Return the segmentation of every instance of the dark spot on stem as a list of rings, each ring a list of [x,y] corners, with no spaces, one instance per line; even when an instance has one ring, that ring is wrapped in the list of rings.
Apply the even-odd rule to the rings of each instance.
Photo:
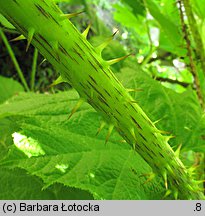
[[[60,63],[68,70],[70,69],[67,67],[68,66],[63,63]]]
[[[51,49],[52,47],[48,42],[41,34],[37,34],[38,37],[42,39],[41,40],[45,41],[43,42],[46,43]]]
[[[50,14],[49,13],[50,18],[59,26],[61,27],[58,21]]]
[[[74,48],[73,47],[74,52],[84,61],[84,59],[78,51]]]
[[[13,0],[15,4],[16,3],[19,7],[21,5],[16,1],[18,0]]]
[[[122,96],[123,96],[121,92],[116,88],[114,89]],[[126,106],[126,108],[127,108],[127,107]]]
[[[80,45],[75,42],[75,44],[80,50],[82,52],[85,54],[84,50],[79,46]]]
[[[140,125],[138,123],[133,116],[130,116],[132,120],[137,126],[138,128],[142,129]]]
[[[163,159],[164,157],[164,156],[160,151],[159,154],[160,154]]]
[[[95,67],[93,63],[89,60],[88,60],[90,64],[95,70],[96,71],[98,72],[97,68]]]
[[[62,53],[70,57],[70,56],[63,46],[59,43],[59,48]]]
[[[40,5],[36,4],[34,4],[35,6],[41,14],[47,18],[51,17],[50,16]]]
[[[108,107],[109,107],[108,103],[106,101],[103,97],[100,96],[102,95],[98,95],[98,99]]]
[[[105,89],[104,89],[106,93],[109,97],[112,97],[109,92]]]
[[[47,46],[46,48],[42,42],[41,44],[41,40],[40,42],[36,37],[35,39],[47,52],[48,53],[54,58],[52,59],[55,59],[58,63],[59,61],[58,60],[48,48],[47,50]]]
[[[109,75],[108,74],[104,69],[102,69],[103,73],[110,79]]]
[[[147,142],[146,138],[140,133],[139,134],[145,142]]]
[[[90,79],[97,85],[97,83],[95,79],[90,75],[89,74]]]
[[[102,97],[105,99],[103,100],[106,100],[100,91],[89,81],[88,80],[89,85]]]

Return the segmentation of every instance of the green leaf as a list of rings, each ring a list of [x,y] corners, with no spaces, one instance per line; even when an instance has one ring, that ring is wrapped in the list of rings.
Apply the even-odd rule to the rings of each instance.
[[[129,28],[134,28],[139,34],[141,29],[142,30],[141,33],[147,29],[142,26],[138,25],[142,22],[139,21],[142,21],[143,17],[139,15],[140,16],[136,16],[130,8],[123,4],[119,4],[119,3],[112,6],[116,9],[116,10],[114,14],[114,19],[119,22],[123,25]]]
[[[34,176],[30,176],[26,171],[18,168],[14,168],[16,169],[0,169],[1,184],[0,185],[0,199],[3,200],[8,200],[6,199],[15,200],[52,200],[56,200],[73,199],[71,200],[80,199],[92,199],[92,196],[86,192],[73,188],[66,187],[60,184],[55,184],[45,190],[42,190],[43,186],[43,181],[39,178]]]
[[[205,13],[204,15],[205,8],[205,4],[202,4],[201,0],[191,0],[191,4],[198,17],[202,20],[202,23],[205,19]]]
[[[16,94],[18,94],[20,92],[24,91],[24,90],[20,83],[19,83],[11,78],[7,78],[2,76],[0,76],[0,103],[4,102],[5,101],[9,98]]]
[[[143,0],[121,0],[121,2],[125,3],[130,6],[130,7],[133,11],[134,14],[139,14],[144,16],[146,11],[145,12],[145,8],[144,5]]]
[[[121,69],[122,73],[119,77],[124,83],[124,85],[128,88],[140,89],[140,91],[133,93],[133,96],[136,100],[143,108],[153,122],[160,120],[156,126],[160,129],[171,133],[166,135],[173,135],[176,137],[170,140],[170,144],[175,147],[179,146],[181,143],[184,150],[190,150],[204,152],[205,140],[205,117],[198,101],[196,95],[192,90],[188,90],[183,93],[177,93],[172,90],[165,87],[150,77],[143,71],[139,68],[127,68],[129,67]]]
[[[6,169],[2,169],[1,167],[0,172],[0,176],[1,180],[0,189],[1,193],[0,194],[0,199],[10,199],[14,200],[25,199],[50,199],[50,197],[53,197],[51,192],[45,191],[41,191],[42,187],[42,181],[36,177],[32,177],[28,175],[25,171],[17,168],[12,170]]]
[[[175,53],[180,56],[184,56],[186,53],[186,49],[183,48],[183,38],[180,25],[180,21],[179,16],[175,16],[178,7],[174,8],[172,7],[177,3],[170,1],[172,2],[166,3],[166,0],[162,7],[162,5],[158,4],[156,4],[156,1],[150,0],[145,0],[147,8],[149,9],[149,11],[154,18],[159,24],[161,28],[160,38],[162,37],[164,39],[160,39],[160,46],[162,48],[172,52]],[[171,10],[169,14],[168,12],[167,8],[171,9]],[[166,6],[167,4],[172,6],[170,7]],[[172,21],[172,17],[176,17],[173,19]],[[170,16],[166,15],[170,14]]]
[[[14,119],[9,118],[5,118],[1,119],[0,117],[0,160],[3,159],[8,152],[9,151],[9,147],[13,144],[13,140],[11,136],[11,134],[15,132],[15,131],[19,129],[18,125],[12,120]]]
[[[1,161],[1,166],[9,168],[17,167],[26,170],[31,176],[35,175],[42,179],[46,188],[56,183],[60,183],[66,186],[88,191],[93,195],[95,199],[162,199],[164,195],[165,191],[158,177],[145,185],[147,177],[142,175],[151,172],[151,169],[147,164],[138,154],[133,151],[129,145],[120,141],[121,137],[115,132],[111,135],[109,142],[105,146],[105,138],[107,133],[107,129],[103,129],[99,136],[95,136],[101,118],[89,105],[85,104],[72,117],[68,122],[68,117],[69,113],[77,101],[77,94],[72,91],[52,95],[47,95],[24,93],[9,100],[8,103],[0,106],[0,115],[6,112],[8,116],[19,116],[15,120],[21,129],[12,134],[15,144],[11,147],[6,159]]]

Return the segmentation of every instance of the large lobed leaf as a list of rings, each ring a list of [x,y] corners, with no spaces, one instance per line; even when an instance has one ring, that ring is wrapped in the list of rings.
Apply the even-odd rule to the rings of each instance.
[[[9,169],[0,169],[1,182],[0,187],[0,199],[5,199],[20,200],[27,199],[32,200],[57,199],[61,200],[68,199],[93,199],[91,195],[88,193],[84,191],[78,189],[66,187],[61,184],[55,184],[44,190],[42,190],[43,184],[42,180],[37,177],[29,175],[26,171],[18,168],[16,168],[11,170]]]
[[[78,98],[77,94],[73,91],[52,95],[28,93],[22,93],[12,98],[0,106],[0,122],[1,126],[0,131],[1,152],[0,156],[1,162],[0,175],[5,176],[2,178],[2,199],[9,198],[4,186],[7,178],[13,179],[14,173],[17,177],[11,198],[17,199],[18,196],[25,200],[36,196],[29,196],[32,192],[19,195],[20,191],[23,190],[22,183],[18,178],[19,168],[27,171],[28,175],[22,178],[31,178],[31,182],[36,182],[38,178],[41,183],[36,184],[37,197],[56,199],[52,194],[53,188],[57,184],[65,185],[68,191],[66,198],[74,199],[91,198],[90,194],[82,195],[83,191],[87,191],[92,194],[95,199],[163,199],[164,189],[157,179],[146,184],[146,177],[142,175],[151,172],[150,167],[125,143],[120,142],[121,139],[116,132],[111,137],[109,142],[105,145],[106,130],[103,130],[97,138],[95,135],[100,121],[100,117],[89,105],[84,104],[78,112],[68,121],[68,115]],[[176,136],[171,143],[173,145],[183,144],[184,150],[188,150],[203,151],[205,122],[202,112],[195,96],[191,90],[181,94],[176,93],[164,87],[150,78],[147,74],[135,67],[122,69],[120,77],[128,88],[138,88],[142,90],[133,94],[134,98],[138,101],[153,121],[162,118],[157,126],[162,129],[169,131]],[[70,187],[81,190],[72,194]],[[28,191],[32,191],[29,183],[25,187]],[[39,187],[44,187],[45,191],[39,191]],[[15,172],[11,171],[15,167]],[[72,197],[75,193],[77,197]]]
[[[8,99],[9,98],[16,94],[18,94],[20,92],[24,91],[23,87],[16,81],[11,78],[7,78],[2,76],[0,76],[0,103],[2,103]]]
[[[96,112],[88,105],[84,104],[78,112],[68,121],[68,115],[74,105],[77,101],[77,94],[72,91],[53,95],[24,93],[14,97],[5,104],[0,106],[0,116],[8,121],[16,122],[17,127],[12,132],[14,144],[8,146],[9,150],[7,156],[1,159],[1,169],[7,169],[20,168],[26,170],[30,176],[37,176],[44,181],[44,189],[56,183],[60,183],[68,187],[72,187],[88,191],[92,194],[95,199],[162,199],[165,191],[158,178],[144,185],[147,178],[144,174],[151,172],[150,168],[138,154],[134,152],[128,144],[120,142],[121,138],[117,133],[113,133],[109,141],[105,146],[105,139],[107,131],[103,130],[101,134],[97,137],[95,136],[99,123],[100,118]],[[29,199],[26,193],[24,198]],[[25,183],[25,187],[30,186]]]

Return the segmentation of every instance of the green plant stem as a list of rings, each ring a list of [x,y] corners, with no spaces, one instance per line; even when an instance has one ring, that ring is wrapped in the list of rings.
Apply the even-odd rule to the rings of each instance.
[[[196,22],[192,9],[190,0],[185,0],[181,1],[183,2],[185,9],[186,15],[188,20],[189,26],[191,30],[194,41],[196,45],[196,52],[198,53],[200,60],[200,61],[204,76],[205,76],[205,51],[201,36],[198,30],[197,22]]]
[[[205,51],[202,39],[200,33],[199,33],[196,21],[191,7],[191,3],[190,0],[183,0],[183,5],[184,3],[185,10],[188,20],[189,24],[192,34],[194,41],[196,45],[196,51],[199,56],[200,60],[201,67],[203,72],[204,77],[205,75]],[[205,100],[203,97],[203,102],[202,106],[205,110]],[[205,154],[203,154],[204,160],[203,158],[204,165],[205,163]],[[205,181],[204,183],[204,189],[205,187]],[[204,94],[203,96],[205,97]]]
[[[69,83],[78,91],[80,97],[79,101],[73,109],[69,117],[70,118],[80,106],[84,102],[88,102],[97,112],[103,116],[105,121],[109,124],[109,129],[106,141],[108,140],[113,128],[115,128],[124,139],[132,146],[134,151],[137,151],[152,168],[154,173],[163,177],[166,189],[168,194],[172,193],[172,198],[178,199],[204,199],[204,195],[199,191],[200,189],[190,173],[179,158],[178,154],[173,151],[167,141],[172,137],[163,135],[163,131],[159,130],[133,98],[116,77],[111,70],[110,65],[119,61],[119,59],[112,61],[106,61],[101,57],[102,49],[106,46],[103,44],[99,47],[94,47],[86,40],[85,36],[81,34],[56,6],[53,1],[47,0],[31,0],[27,1],[23,0],[0,0],[0,12],[43,54],[45,58],[49,61],[60,71],[62,80]]]
[[[159,77],[153,77],[153,79],[155,79],[161,82],[168,82],[168,83],[181,85],[182,87],[187,88],[188,86],[192,86],[192,83],[178,81],[177,79],[175,80],[169,78]]]
[[[203,97],[201,85],[199,77],[199,73],[198,73],[196,65],[194,61],[193,54],[193,50],[191,46],[191,42],[189,33],[189,29],[186,24],[183,10],[183,2],[179,0],[178,2],[179,4],[179,10],[181,23],[182,27],[182,31],[184,35],[184,37],[186,44],[187,51],[187,55],[189,59],[190,67],[190,72],[191,72],[194,79],[194,83],[196,88],[196,92],[200,103],[202,108],[204,108],[205,104],[204,101],[204,97]]]
[[[154,46],[154,48],[152,45],[152,48],[151,46],[148,54],[145,58],[141,64],[142,68],[143,67],[149,62],[152,57],[152,55],[157,49],[158,48]]]
[[[1,36],[4,43],[13,62],[16,70],[23,85],[26,91],[30,91],[24,76],[22,70],[21,70],[16,58],[12,49],[4,33],[0,27],[0,36]]]
[[[195,43],[195,45],[196,51],[199,57],[200,61],[200,63],[202,71],[202,75],[205,76],[205,51],[201,36],[198,30],[197,22],[196,21],[191,7],[191,3],[190,0],[182,0],[185,10],[185,11],[187,18],[189,26],[191,33],[192,36]],[[201,91],[201,104],[203,109],[205,109],[205,96],[202,92],[204,91]],[[199,72],[198,73],[199,75]]]
[[[38,57],[38,51],[35,47],[34,51],[33,60],[32,67],[31,76],[30,85],[31,91],[34,91],[35,77],[36,73],[36,69]]]

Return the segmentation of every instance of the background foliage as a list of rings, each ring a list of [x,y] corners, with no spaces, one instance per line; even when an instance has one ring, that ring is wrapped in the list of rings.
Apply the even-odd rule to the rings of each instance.
[[[56,78],[58,73],[48,62],[42,62],[43,58],[32,47],[25,53],[26,41],[10,42],[11,45],[30,91],[26,90],[9,54],[8,48],[1,36],[0,41],[0,173],[1,180],[0,193],[0,199],[163,199],[165,192],[163,182],[157,178],[147,183],[147,174],[151,172],[151,168],[147,164],[138,154],[133,152],[130,146],[122,142],[122,138],[114,131],[109,141],[105,146],[106,128],[97,136],[95,135],[100,124],[101,118],[88,104],[84,104],[74,116],[68,121],[68,115],[78,98],[77,93],[68,85],[60,85],[53,88],[48,87]],[[110,45],[103,51],[103,58],[110,59],[123,56],[129,53],[134,53],[131,57],[113,66],[113,70],[125,87],[138,89],[132,95],[159,129],[166,131],[174,137],[169,144],[175,149],[181,145],[181,152],[180,157],[187,167],[197,167],[196,178],[204,180],[205,124],[205,115],[196,91],[196,87],[191,67],[179,7],[174,0],[112,0],[108,1],[102,0],[69,0],[59,1],[55,1],[65,13],[76,11],[84,11],[86,12],[71,20],[81,32],[92,22],[88,40],[94,45],[98,45],[118,29],[120,31]],[[198,72],[202,95],[204,98],[204,81],[203,66],[197,52],[197,45],[190,27],[185,21],[190,34],[192,56]],[[205,31],[203,5],[198,1],[191,1],[191,7],[202,42],[205,43],[203,35]],[[17,31],[0,15],[1,28],[4,32],[8,40],[18,36]]]

